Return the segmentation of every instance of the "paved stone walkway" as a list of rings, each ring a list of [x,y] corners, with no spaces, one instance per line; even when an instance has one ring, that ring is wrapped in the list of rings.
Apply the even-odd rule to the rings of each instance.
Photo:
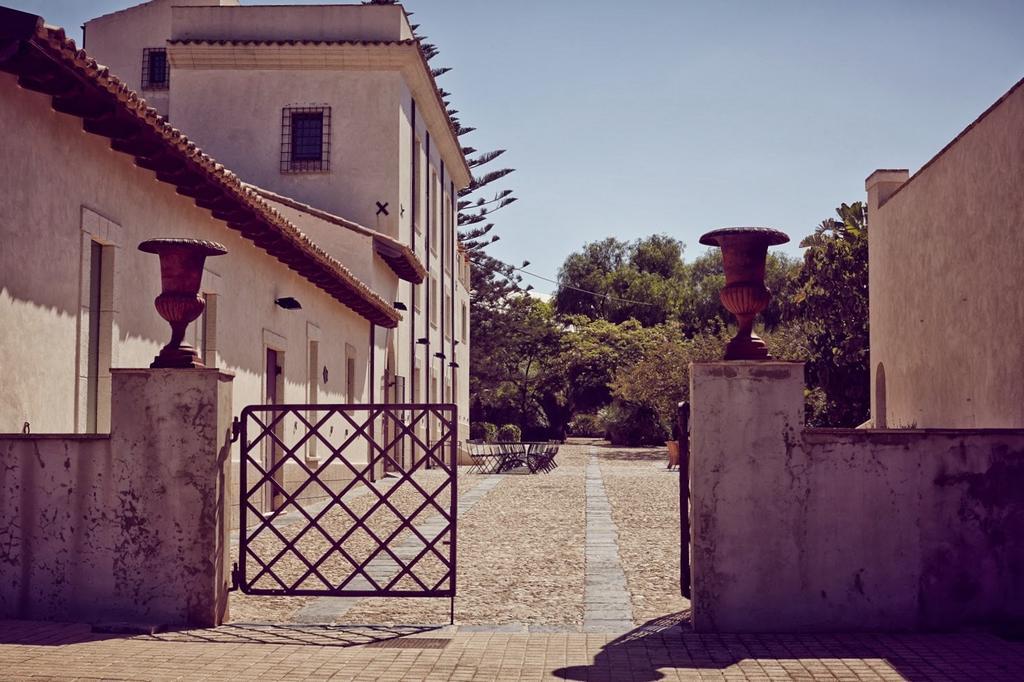
[[[630,629],[633,624],[632,607],[624,573],[620,562],[617,538],[618,532],[612,517],[611,505],[606,494],[597,457],[591,446],[586,467],[586,524],[584,614],[583,626],[585,631],[621,631]]]
[[[64,680],[96,680],[541,680],[550,679],[626,681],[683,680],[982,680],[992,682],[1020,680],[1024,671],[1024,646],[985,635],[696,635],[677,626],[662,628],[656,621],[619,636],[599,633],[531,634],[464,632],[458,628],[423,629],[404,627],[359,628],[298,626],[224,626],[216,629],[129,637],[93,634],[87,626],[0,620],[0,678],[7,680],[45,679]]]

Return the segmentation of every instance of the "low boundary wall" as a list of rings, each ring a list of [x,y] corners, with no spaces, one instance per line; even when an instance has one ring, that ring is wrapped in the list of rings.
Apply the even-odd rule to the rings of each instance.
[[[836,430],[803,428],[803,368],[799,363],[732,363],[696,363],[691,370],[692,444],[691,464],[693,603],[695,628],[702,631],[948,630],[969,627],[1018,626],[1024,622],[1024,430]]]
[[[112,416],[110,436],[0,435],[0,618],[173,625],[217,625],[226,617],[229,541],[226,508],[230,483],[231,377],[212,369],[162,370],[112,370]]]

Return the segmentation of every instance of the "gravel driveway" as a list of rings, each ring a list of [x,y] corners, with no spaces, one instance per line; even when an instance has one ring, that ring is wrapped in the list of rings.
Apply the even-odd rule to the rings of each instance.
[[[689,605],[679,594],[678,474],[664,471],[665,449],[613,448],[603,441],[576,440],[562,446],[557,457],[559,467],[549,474],[477,475],[459,471],[460,514],[458,521],[458,593],[455,618],[459,624],[489,626],[516,625],[574,629],[583,625],[586,570],[586,499],[585,470],[588,454],[596,454],[617,533],[618,552],[636,623],[679,611]],[[447,599],[376,598],[345,601],[342,618],[345,623],[401,624],[447,624],[449,604]],[[243,595],[232,593],[231,618],[234,622],[292,622],[316,597],[260,597]],[[334,537],[351,528],[351,517],[339,511],[327,513],[320,525]],[[366,557],[375,544],[359,530],[345,545],[356,560]],[[404,488],[390,498],[405,514],[422,504],[422,496]],[[308,570],[299,560],[289,556],[276,570],[282,577],[294,579]],[[349,572],[348,563],[339,557],[325,561],[322,571],[330,581]],[[319,533],[309,533],[302,542],[303,550],[316,558],[328,544]],[[377,512],[369,524],[383,534],[398,527],[392,513]],[[282,544],[269,533],[262,533],[256,546],[265,554],[274,554]],[[417,480],[430,492],[442,483],[442,475],[435,470],[417,475]],[[359,515],[376,503],[376,496],[364,493],[350,504]],[[417,574],[438,579],[443,576],[443,566],[432,559]],[[303,527],[297,524],[281,531],[291,537]],[[470,494],[474,487],[486,482],[475,497]],[[319,584],[313,576],[307,579],[311,588]],[[398,540],[409,542],[407,530]]]

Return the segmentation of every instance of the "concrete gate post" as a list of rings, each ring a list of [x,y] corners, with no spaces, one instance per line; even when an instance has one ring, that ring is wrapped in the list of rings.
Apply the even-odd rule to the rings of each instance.
[[[791,532],[800,509],[786,483],[788,469],[801,466],[802,455],[798,447],[804,416],[804,364],[791,362],[731,361],[692,364],[690,368],[691,432],[690,481],[691,492],[692,602],[694,629],[700,632],[725,631],[756,631],[771,623],[775,605],[771,595],[796,594],[800,590],[788,583],[799,578],[793,567],[796,539]]]
[[[114,491],[113,526],[113,596],[104,610],[111,616],[139,623],[211,626],[220,624],[227,617],[230,534],[230,450],[232,411],[232,376],[215,369],[112,369],[111,452]]]

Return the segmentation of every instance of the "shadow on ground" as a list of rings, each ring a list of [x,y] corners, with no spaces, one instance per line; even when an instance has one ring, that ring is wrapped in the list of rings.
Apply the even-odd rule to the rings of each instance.
[[[652,462],[665,463],[667,459],[667,450],[666,446],[648,447],[615,446],[604,440],[595,440],[586,443],[594,448],[595,452],[601,459],[637,462]]]
[[[654,619],[607,643],[589,665],[560,668],[552,671],[554,676],[568,680],[631,680],[635,682],[661,680],[667,676],[662,671],[720,671],[733,666],[758,678],[786,676],[807,679],[839,675],[854,676],[858,672],[851,665],[856,666],[873,679],[890,678],[895,673],[910,681],[965,679],[1003,680],[1018,679],[1024,658],[1024,647],[984,634],[713,634],[693,633],[688,611]]]
[[[117,639],[171,642],[235,644],[303,645],[320,647],[385,646],[402,638],[429,633],[448,633],[448,626],[415,626],[275,624],[252,624],[238,623],[226,624],[213,628],[192,628],[172,629],[156,632],[144,632],[145,628],[124,624],[118,627],[108,625],[93,627],[86,624],[68,624],[56,631],[49,623],[25,621],[5,621],[0,624],[0,644],[22,644],[36,646],[57,646]]]
[[[444,630],[445,626],[384,626],[285,624],[251,624],[233,623],[209,629],[195,629],[170,631],[144,636],[143,638],[156,641],[296,645],[347,647],[379,644],[405,637]]]

